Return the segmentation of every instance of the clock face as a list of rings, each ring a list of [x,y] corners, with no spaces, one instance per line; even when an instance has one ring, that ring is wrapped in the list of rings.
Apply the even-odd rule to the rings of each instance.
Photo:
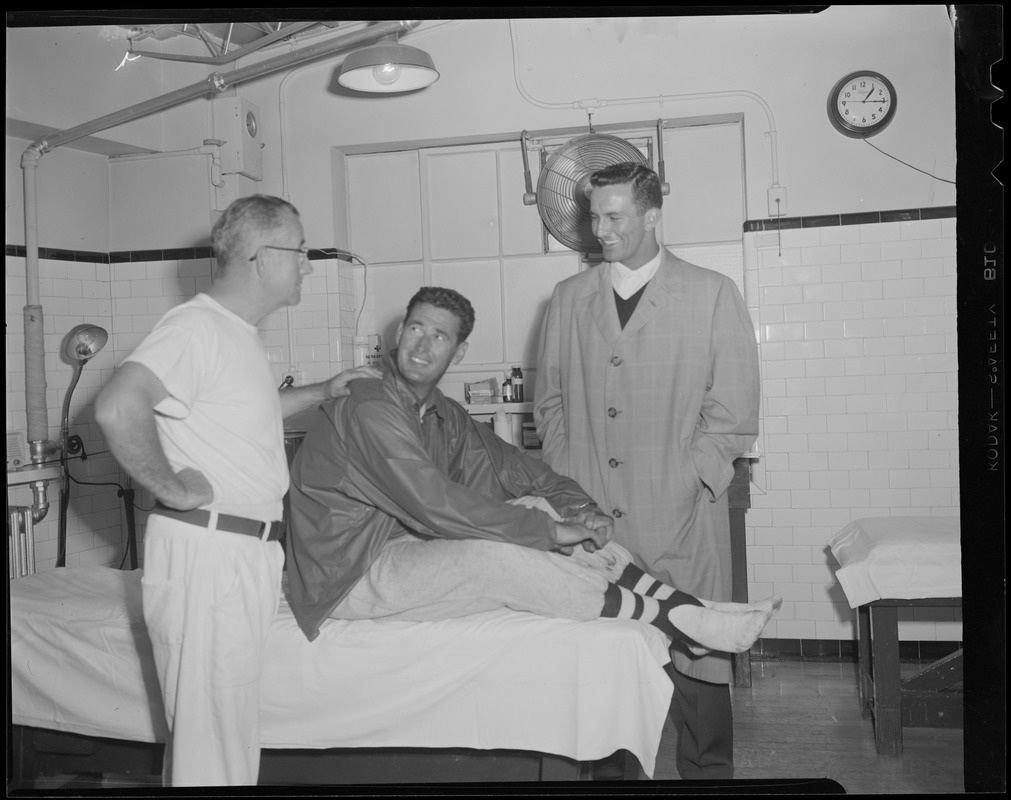
[[[833,125],[843,134],[854,137],[866,137],[880,132],[891,120],[894,114],[897,99],[894,87],[886,77],[874,72],[862,71],[848,75],[836,84],[828,98],[828,112]]]

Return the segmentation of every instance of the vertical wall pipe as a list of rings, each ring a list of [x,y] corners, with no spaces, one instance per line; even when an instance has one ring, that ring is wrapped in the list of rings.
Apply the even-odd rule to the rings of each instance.
[[[38,463],[45,459],[44,444],[49,440],[44,338],[44,323],[43,310],[40,302],[37,213],[37,169],[41,151],[32,145],[22,155],[24,191],[24,216],[26,251],[26,304],[23,311],[24,325],[26,412],[28,426],[27,439],[30,444],[30,458],[33,463]]]

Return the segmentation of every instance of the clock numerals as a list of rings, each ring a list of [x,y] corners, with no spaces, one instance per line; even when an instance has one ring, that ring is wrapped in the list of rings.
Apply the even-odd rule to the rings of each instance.
[[[890,122],[895,110],[895,90],[889,80],[878,73],[861,71],[847,76],[838,82],[829,95],[828,114],[833,125],[839,132],[852,137],[864,137],[876,134],[885,128]]]

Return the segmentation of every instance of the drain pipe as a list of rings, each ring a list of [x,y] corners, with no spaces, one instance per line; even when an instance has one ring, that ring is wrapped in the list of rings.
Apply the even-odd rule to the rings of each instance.
[[[41,156],[57,147],[207,95],[214,96],[244,82],[330,55],[346,48],[415,29],[422,20],[398,20],[380,22],[355,31],[230,72],[226,75],[214,73],[197,83],[37,140],[24,151],[21,161],[24,180],[24,210],[26,253],[26,304],[24,308],[26,410],[28,426],[29,455],[33,465],[39,466],[59,448],[49,437],[46,391],[43,311],[40,301],[38,253],[37,168]]]

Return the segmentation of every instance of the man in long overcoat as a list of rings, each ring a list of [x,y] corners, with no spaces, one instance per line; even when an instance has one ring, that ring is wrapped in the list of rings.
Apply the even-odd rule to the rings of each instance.
[[[544,322],[535,384],[534,413],[546,463],[555,470],[576,479],[614,520],[614,538],[634,554],[639,566],[655,577],[705,599],[731,601],[731,562],[727,490],[734,474],[733,461],[751,448],[758,432],[759,382],[757,347],[752,321],[737,286],[725,275],[684,262],[656,242],[662,196],[657,175],[644,165],[620,164],[592,174],[589,191],[592,229],[603,247],[604,262],[556,285]],[[684,779],[725,779],[733,777],[733,723],[730,697],[731,663],[726,653],[694,657],[679,643],[672,644],[675,692],[670,714],[678,729],[677,766]]]

